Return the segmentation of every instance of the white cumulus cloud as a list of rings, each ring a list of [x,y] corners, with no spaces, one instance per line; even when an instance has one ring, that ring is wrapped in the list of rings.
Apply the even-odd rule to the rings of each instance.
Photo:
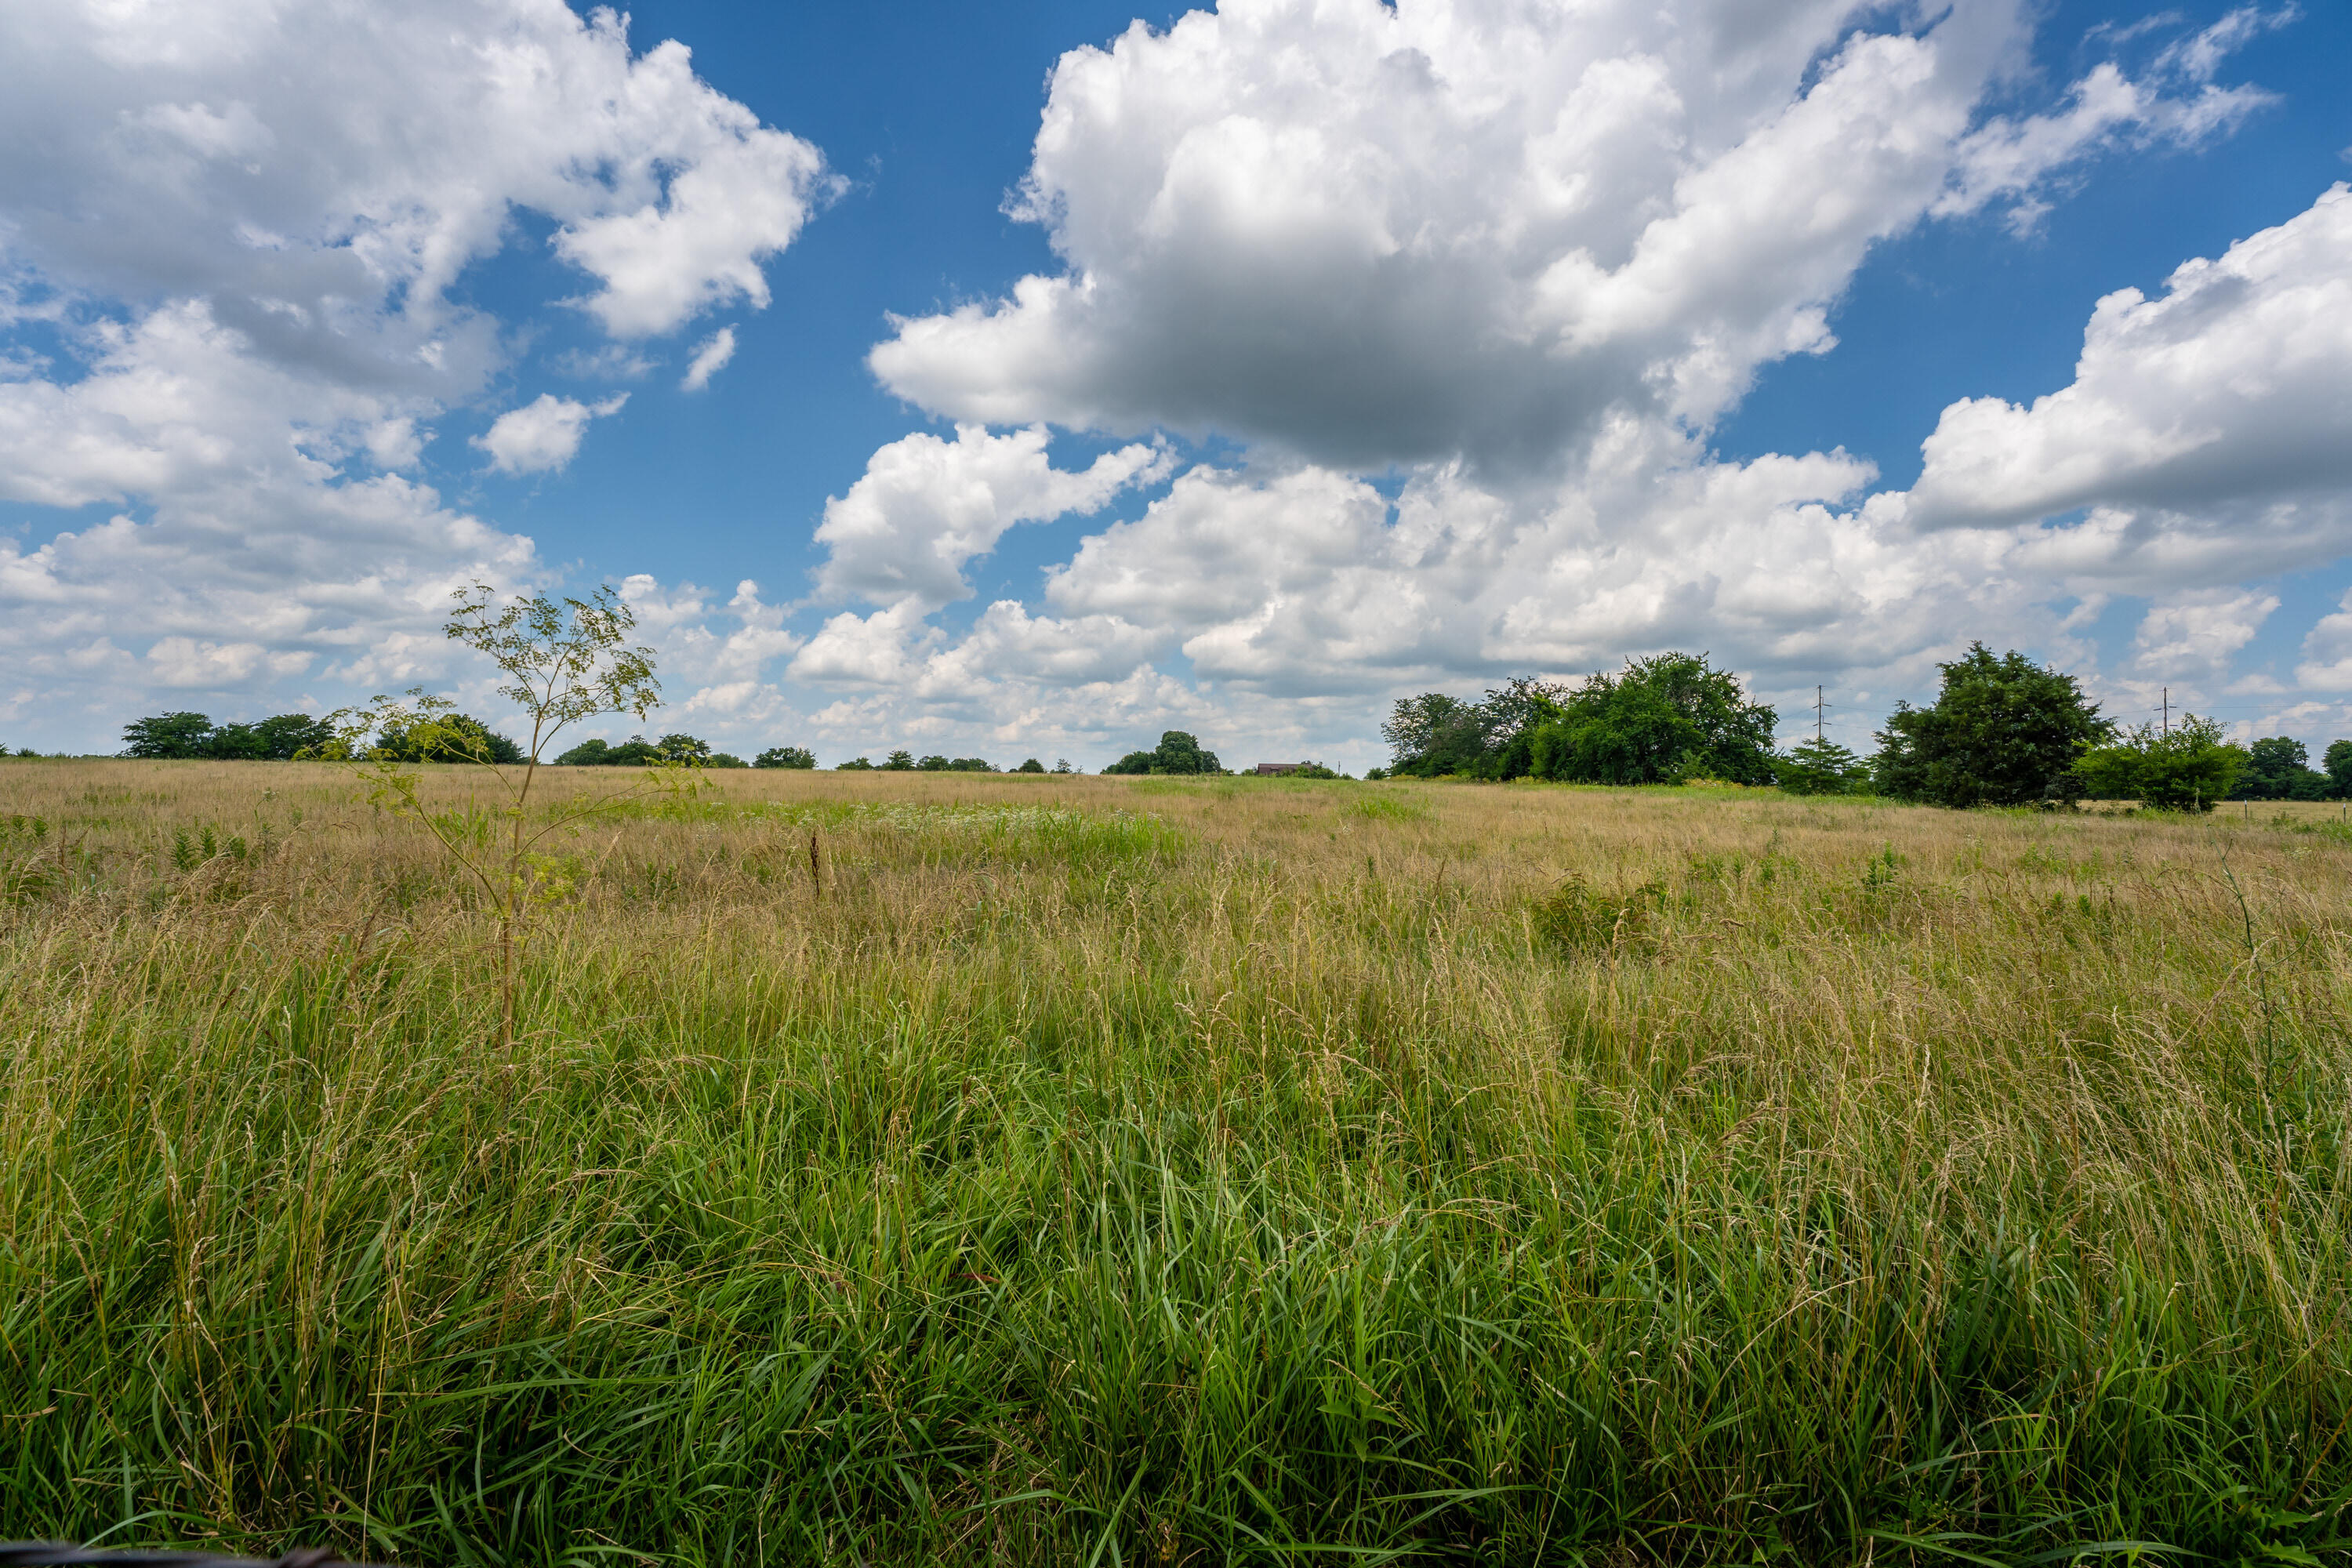
[[[475,577],[509,585],[541,572],[530,542],[454,510],[421,479],[440,419],[479,398],[523,334],[452,293],[466,270],[515,241],[524,210],[546,219],[555,256],[577,272],[572,302],[620,339],[676,331],[709,308],[767,301],[763,268],[835,187],[816,150],[700,81],[680,44],[635,52],[614,11],[578,15],[559,0],[420,0],[396,6],[338,0],[303,6],[201,0],[164,6],[62,0],[0,8],[0,499],[49,507],[120,507],[116,516],[0,542],[0,661],[37,686],[59,723],[84,707],[133,708],[162,689],[242,710],[295,700],[294,680],[365,683],[432,678],[451,667],[437,628],[451,586]],[[503,416],[478,443],[501,469],[560,468],[603,403],[541,397]],[[643,362],[618,347],[577,357],[594,374],[625,374]]]
[[[1923,526],[2002,524],[2096,505],[2189,514],[2204,508],[2304,496],[2333,510],[2352,477],[2352,190],[2339,184],[2295,218],[2236,243],[2219,259],[2190,259],[2174,271],[2158,298],[2127,288],[2101,299],[2088,325],[2073,384],[2023,406],[1990,397],[1949,406],[1925,444],[1926,467],[1910,497],[1912,519]]]
[[[501,471],[517,474],[561,469],[576,455],[590,419],[616,414],[628,399],[623,393],[592,405],[544,393],[530,404],[502,414],[482,436],[473,438],[473,444],[489,455],[493,467]]]
[[[1057,469],[1047,459],[1048,433],[1040,426],[996,436],[977,425],[963,425],[950,442],[919,431],[885,446],[870,457],[866,472],[845,495],[829,500],[814,538],[831,552],[816,575],[821,591],[836,597],[854,595],[886,605],[914,604],[928,611],[970,595],[961,570],[969,560],[992,551],[1005,530],[1017,523],[1097,510],[1121,490],[1164,475],[1168,458],[1161,448],[1141,442],[1103,455],[1084,470]]]
[[[2177,100],[2110,73],[2077,91],[2099,103],[2095,124],[1987,131],[1977,107],[2026,33],[2011,0],[1965,0],[1916,25],[1845,4],[1629,5],[1520,0],[1249,0],[1188,15],[1164,34],[1137,24],[1109,47],[1073,50],[1057,66],[1017,214],[1046,226],[1066,269],[1022,279],[1007,299],[902,321],[871,362],[893,391],[955,418],[1140,431],[1156,425],[1267,441],[1342,468],[1470,457],[1518,468],[1549,466],[1627,416],[1706,426],[1740,395],[1762,362],[1831,346],[1825,314],[1869,247],[1939,207],[1958,211],[2019,195],[2122,125],[2171,114]]]

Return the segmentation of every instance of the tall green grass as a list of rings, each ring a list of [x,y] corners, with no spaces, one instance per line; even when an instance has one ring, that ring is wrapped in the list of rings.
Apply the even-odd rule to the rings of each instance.
[[[0,914],[0,1534],[328,1542],[415,1563],[1961,1562],[2344,1560],[2352,1487],[2345,904],[2352,853],[2323,838],[2160,822],[2004,818],[1753,797],[1399,786],[1403,810],[1366,814],[1347,787],[1161,791],[1080,780],[1033,795],[926,782],[770,781],[583,838],[581,894],[532,947],[519,1047],[489,1051],[497,1005],[481,916],[422,848],[308,773],[299,830],[234,767],[159,776],[126,764],[0,795],[11,876],[70,865]]]

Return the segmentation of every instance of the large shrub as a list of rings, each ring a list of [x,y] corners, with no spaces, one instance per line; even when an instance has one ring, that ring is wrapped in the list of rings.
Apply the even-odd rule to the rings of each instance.
[[[1772,760],[1775,779],[1785,793],[1802,795],[1866,793],[1871,780],[1868,763],[1845,747],[1817,737],[1801,742]]]
[[[1554,712],[1539,717],[1528,731],[1527,772],[1539,778],[1616,784],[1675,784],[1700,777],[1757,785],[1773,783],[1772,753],[1777,715],[1771,707],[1751,701],[1735,674],[1713,668],[1706,656],[1675,652],[1630,661],[1622,672],[1595,674],[1580,689],[1550,700]],[[1509,776],[1510,748],[1506,748],[1504,776]]]
[[[2073,770],[2083,793],[2095,798],[2135,800],[2159,810],[2209,811],[2230,794],[2249,758],[2243,749],[2223,742],[2218,721],[2187,714],[2166,733],[2146,724],[2126,732],[2114,743],[2089,751]]]
[[[1873,767],[1878,789],[1886,795],[1953,807],[2025,805],[2071,793],[2074,764],[2090,747],[2110,736],[2114,727],[2081,692],[2073,677],[2034,664],[2015,650],[1998,658],[1978,642],[1960,658],[1941,666],[1942,685],[1937,702],[1924,709],[1900,702],[1882,732]]]

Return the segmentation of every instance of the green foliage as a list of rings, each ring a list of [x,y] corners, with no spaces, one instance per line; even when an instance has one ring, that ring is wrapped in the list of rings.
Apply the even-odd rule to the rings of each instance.
[[[556,733],[586,718],[612,712],[645,718],[660,700],[651,649],[626,642],[635,626],[634,614],[609,585],[601,586],[585,600],[537,595],[511,599],[501,607],[493,588],[478,582],[455,595],[458,609],[445,627],[445,635],[490,659],[509,680],[497,690],[530,719],[533,726],[523,756],[535,763]]]
[[[1659,920],[1667,892],[1664,882],[1654,879],[1628,890],[1608,893],[1594,888],[1582,874],[1572,873],[1530,907],[1530,926],[1538,942],[1568,955],[1654,952],[1659,941]]]
[[[2316,801],[2332,798],[2336,792],[2335,780],[2327,773],[2314,770],[2308,764],[2308,752],[2304,742],[2287,736],[2258,739],[2246,748],[2246,763],[2238,779],[2232,798],[2261,801]]]
[[[403,721],[387,724],[366,752],[377,760],[408,763],[478,763],[503,766],[520,764],[527,759],[521,747],[510,738],[492,731],[480,721],[459,711],[425,713]]]
[[[1398,700],[1381,731],[1392,750],[1393,772],[1401,775],[1432,777],[1476,772],[1490,752],[1490,720],[1479,706],[1441,692],[1429,692]]]
[[[215,726],[205,714],[180,711],[139,720],[125,727],[123,756],[147,759],[290,760],[327,746],[333,740],[335,730],[329,719],[299,713],[280,715],[249,723],[234,722]]]
[[[1998,658],[1980,642],[1959,659],[1942,665],[1942,687],[1937,703],[1920,710],[1901,702],[1878,737],[1880,748],[1872,763],[1877,789],[1885,795],[1951,807],[2023,805],[2063,796],[2070,788],[2074,763],[2094,744],[2108,737],[2114,727],[2079,690],[2074,678],[2034,664],[2014,650]]]
[[[520,708],[532,727],[527,752],[418,688],[403,702],[379,695],[369,707],[338,711],[331,751],[354,767],[373,806],[424,826],[443,853],[473,879],[488,900],[496,921],[499,978],[499,1046],[512,1046],[520,965],[539,916],[572,895],[578,884],[569,858],[541,853],[541,843],[627,798],[631,789],[575,800],[536,820],[530,802],[543,747],[570,724],[601,714],[627,712],[643,719],[660,700],[650,649],[627,643],[635,613],[607,586],[584,600],[534,595],[499,605],[494,589],[478,582],[452,595],[457,605],[445,635],[490,659],[509,683],[496,689]],[[468,804],[458,812],[430,809],[420,798],[415,762],[446,760],[477,764],[504,798],[496,809]],[[685,769],[709,749],[689,735],[665,736],[657,766]]]
[[[627,741],[614,745],[599,739],[586,740],[554,758],[552,765],[573,766],[649,766],[657,764],[666,760],[660,747],[640,736],[633,736]]]
[[[811,770],[816,767],[814,752],[807,748],[796,746],[777,746],[761,751],[753,761],[753,767],[768,769]]]
[[[2331,782],[2332,793],[2336,798],[2352,798],[2352,740],[2337,740],[2327,746],[2323,758],[2323,768]]]
[[[1034,756],[1024,761],[1014,771],[1021,773],[1042,774],[1046,771],[1041,761]]]
[[[1198,838],[1097,813],[824,801],[806,810],[633,816],[586,902],[532,948],[514,1048],[487,1053],[496,973],[446,879],[368,814],[313,840],[246,904],[179,899],[231,869],[117,852],[202,835],[184,803],[100,846],[110,887],[88,894],[47,847],[79,834],[80,781],[1,860],[0,974],[0,1536],[205,1542],[269,1559],[297,1542],[412,1564],[2340,1564],[2352,1548],[2345,1118],[2344,848],[2178,823],[1821,811],[1767,794],[1704,802],[1440,789],[1164,791]],[[1324,835],[1360,799],[1420,805],[1429,827]],[[2263,897],[2243,943],[2212,857],[2227,842]],[[844,896],[810,897],[806,828]],[[1556,855],[1587,868],[1572,899],[1538,873]],[[594,856],[546,868],[552,888],[593,876]]]
[[[2167,733],[2145,724],[2125,732],[2116,742],[2092,750],[2083,756],[2073,770],[2083,792],[2094,798],[2137,800],[2156,810],[2210,811],[2230,794],[2247,761],[2246,750],[2223,742],[2219,721],[2187,714]]]
[[[212,825],[201,825],[194,834],[184,828],[174,830],[170,858],[174,868],[184,873],[193,871],[218,858],[244,861],[250,852],[247,841],[242,836],[219,834]]]
[[[914,771],[917,766],[913,754],[907,750],[897,750],[890,752],[881,766],[882,771]]]
[[[1415,822],[1429,820],[1433,814],[1425,802],[1385,793],[1365,793],[1355,795],[1343,808],[1347,815],[1372,821]]]
[[[705,741],[688,734],[670,733],[650,742],[640,735],[615,745],[597,739],[586,740],[553,759],[553,765],[578,766],[603,766],[742,768],[748,764],[730,754],[714,752]]]
[[[875,764],[863,755],[836,763],[835,771],[875,771]]]
[[[1148,752],[1131,752],[1102,771],[1107,774],[1139,775],[1146,774],[1199,775],[1223,773],[1222,763],[1216,754],[1202,748],[1194,736],[1187,732],[1171,731],[1163,733],[1157,747]]]
[[[213,727],[208,715],[187,711],[176,711],[133,721],[124,729],[125,748],[121,755],[133,758],[168,760],[191,759],[205,755]]]
[[[1784,792],[1798,795],[1843,795],[1868,792],[1872,774],[1869,763],[1843,746],[1817,738],[1802,742],[1773,760],[1775,781]]]
[[[1525,775],[1529,770],[1528,736],[1536,724],[1558,717],[1569,689],[1521,676],[1486,691],[1480,702],[1468,702],[1444,693],[1431,692],[1398,700],[1381,729],[1392,750],[1392,763],[1380,776],[1507,778]]]
[[[1540,717],[1527,732],[1527,772],[1538,778],[1612,784],[1680,784],[1701,777],[1747,784],[1773,783],[1772,740],[1778,716],[1770,707],[1750,701],[1735,674],[1712,668],[1706,655],[1670,653],[1630,661],[1618,674],[1596,673],[1580,689],[1551,700],[1556,712]],[[1510,776],[1511,749],[1507,746],[1504,776]]]

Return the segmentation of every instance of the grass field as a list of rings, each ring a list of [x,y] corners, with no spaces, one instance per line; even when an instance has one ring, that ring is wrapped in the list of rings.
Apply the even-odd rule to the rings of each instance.
[[[0,1536],[324,1543],[411,1563],[1478,1563],[2345,1562],[2352,1529],[2351,835],[2332,805],[2180,819],[1971,814],[1716,791],[735,773],[698,797],[649,796],[562,845],[573,889],[528,952],[517,1043],[501,1050],[489,923],[417,827],[373,814],[327,766],[5,761],[0,786]]]

